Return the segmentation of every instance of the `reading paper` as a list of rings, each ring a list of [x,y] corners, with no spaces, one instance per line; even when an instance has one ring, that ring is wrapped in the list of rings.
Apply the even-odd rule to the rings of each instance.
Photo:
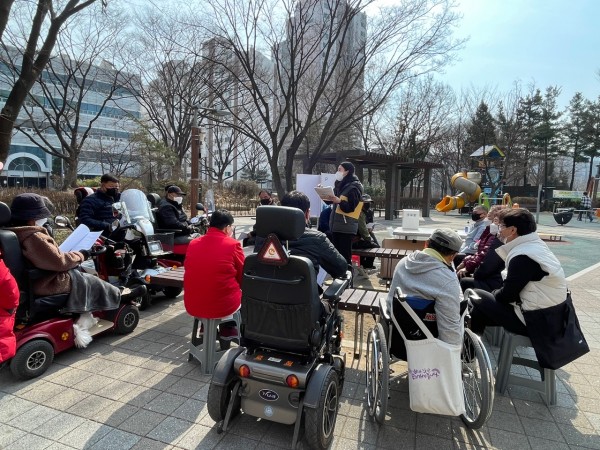
[[[91,249],[91,248],[102,233],[101,231],[97,232],[91,232],[89,228],[85,225],[81,223],[73,232],[59,247],[62,252],[77,251],[82,249],[87,250]]]
[[[327,186],[323,187],[316,187],[314,188],[320,198],[326,200],[329,196],[333,196],[334,194],[333,188],[330,186]]]

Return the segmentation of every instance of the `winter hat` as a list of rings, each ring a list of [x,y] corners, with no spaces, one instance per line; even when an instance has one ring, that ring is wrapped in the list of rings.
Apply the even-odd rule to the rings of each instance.
[[[435,229],[429,239],[434,242],[446,248],[455,252],[459,251],[463,243],[462,239],[456,232],[451,229],[447,228]]]
[[[25,193],[16,196],[13,200],[11,206],[11,213],[12,219],[27,221],[28,220],[36,220],[52,216],[50,210],[47,208],[43,197],[34,193]]]

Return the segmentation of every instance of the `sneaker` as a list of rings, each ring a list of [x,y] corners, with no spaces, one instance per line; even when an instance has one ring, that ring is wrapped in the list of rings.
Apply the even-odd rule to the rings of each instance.
[[[140,297],[144,296],[147,292],[147,288],[143,285],[139,285],[132,289],[125,287],[121,292],[121,298],[124,299],[131,299]]]
[[[218,336],[222,339],[229,340],[234,339],[239,337],[239,333],[237,327],[234,325],[220,325],[219,328]]]

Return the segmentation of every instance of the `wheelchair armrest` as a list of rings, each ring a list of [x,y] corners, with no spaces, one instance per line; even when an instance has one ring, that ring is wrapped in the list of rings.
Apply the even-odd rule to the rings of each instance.
[[[27,275],[29,280],[36,280],[49,275],[53,274],[54,272],[46,270],[35,268],[28,268],[27,271]]]
[[[350,282],[351,278],[351,272],[347,271],[345,278],[340,278],[334,279],[332,283],[331,283],[323,294],[323,298],[329,300],[335,300],[339,298],[343,292],[348,286]]]
[[[172,232],[176,233],[181,232],[183,231],[180,229],[155,229],[154,232],[157,233],[167,233]]]

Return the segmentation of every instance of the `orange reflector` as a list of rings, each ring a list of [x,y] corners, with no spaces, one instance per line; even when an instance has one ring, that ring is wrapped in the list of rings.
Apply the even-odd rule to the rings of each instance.
[[[340,339],[343,339],[344,337],[344,332],[340,330],[339,335],[340,335]]]
[[[68,332],[63,332],[61,335],[61,340],[64,341],[68,340],[68,339],[70,335]]]
[[[145,281],[148,282],[152,281],[151,280],[151,276],[150,275],[146,275],[145,277]]]
[[[297,376],[292,374],[293,375],[288,375],[288,377],[286,379],[286,383],[289,387],[294,388],[298,387],[299,383]]]
[[[240,377],[244,378],[248,378],[250,375],[250,370],[248,366],[246,365],[241,365],[239,369],[239,373]]]

